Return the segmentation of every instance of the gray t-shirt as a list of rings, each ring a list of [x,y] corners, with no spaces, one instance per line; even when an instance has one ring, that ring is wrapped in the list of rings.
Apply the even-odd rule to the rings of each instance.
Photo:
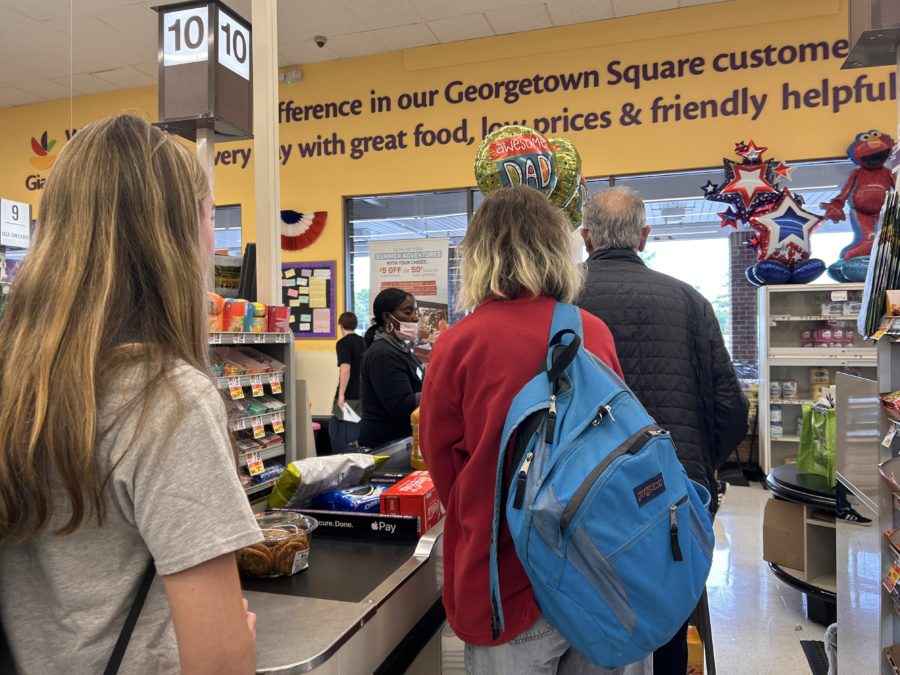
[[[21,673],[40,675],[51,673],[100,673],[105,666],[136,593],[142,575],[152,553],[159,575],[174,574],[263,539],[238,479],[228,434],[224,404],[208,377],[184,365],[176,369],[171,380],[179,398],[162,388],[153,397],[145,429],[127,452],[140,412],[129,412],[100,444],[99,455],[104,468],[120,460],[108,484],[106,521],[99,528],[94,521],[68,537],[54,536],[50,527],[28,542],[0,544],[0,617]],[[161,579],[157,576],[153,583],[119,673],[176,673],[180,671],[175,635]],[[115,410],[136,391],[137,382],[129,375],[103,395],[100,424],[109,423]],[[52,521],[59,526],[61,513]]]

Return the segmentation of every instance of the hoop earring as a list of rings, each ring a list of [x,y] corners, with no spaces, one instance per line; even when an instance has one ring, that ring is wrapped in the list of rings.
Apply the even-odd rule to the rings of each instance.
[[[396,329],[392,323],[386,323],[386,325],[384,329],[385,332],[389,334],[394,334],[396,331]]]

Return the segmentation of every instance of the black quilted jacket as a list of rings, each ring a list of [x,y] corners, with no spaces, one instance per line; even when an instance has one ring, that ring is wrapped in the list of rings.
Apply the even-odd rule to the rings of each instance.
[[[659,425],[671,432],[680,458],[690,478],[710,488],[713,484],[713,471],[731,454],[747,433],[748,404],[740,388],[711,305],[701,294],[683,282],[648,268],[633,250],[614,249],[594,252],[587,263],[587,283],[578,304],[607,323],[615,340],[617,354],[627,383]]]

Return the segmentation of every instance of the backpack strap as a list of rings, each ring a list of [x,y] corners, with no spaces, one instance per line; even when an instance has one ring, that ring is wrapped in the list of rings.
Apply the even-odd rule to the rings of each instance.
[[[505,511],[504,484],[506,477],[507,453],[514,433],[531,415],[549,405],[549,395],[536,395],[535,390],[554,392],[556,382],[565,370],[574,360],[581,346],[583,330],[580,309],[570,304],[556,303],[549,333],[547,367],[527,384],[517,396],[507,417],[500,443],[496,477],[489,563],[489,574],[492,614],[491,621],[492,639],[497,640],[505,627],[500,589],[498,555],[499,529]],[[520,396],[525,400],[540,400],[540,402],[525,409],[515,409]],[[568,336],[572,337],[567,343],[563,340]]]
[[[118,671],[128,646],[131,636],[136,625],[148,593],[156,574],[155,562],[151,558],[140,581],[139,587],[106,667],[103,675],[115,675]]]

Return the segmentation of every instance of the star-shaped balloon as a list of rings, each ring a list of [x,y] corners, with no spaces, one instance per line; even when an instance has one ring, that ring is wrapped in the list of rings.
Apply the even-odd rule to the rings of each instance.
[[[712,194],[715,193],[719,186],[715,184],[708,180],[706,184],[700,187],[704,191],[704,195],[708,197]]]
[[[737,219],[739,215],[729,207],[726,211],[717,213],[721,220],[720,227],[726,227],[730,226],[736,229],[738,225]]]
[[[792,266],[810,257],[810,234],[823,222],[823,217],[805,210],[788,190],[784,189],[780,194],[779,202],[760,210],[750,217],[750,226],[756,232],[759,243],[757,253],[758,261],[771,260]]]
[[[740,143],[736,149],[736,154],[737,154],[745,159],[745,163],[752,164],[762,162],[762,154],[769,148],[756,146],[752,139],[749,144]]]
[[[741,198],[746,209],[750,209],[754,199],[758,194],[773,193],[777,192],[776,188],[767,180],[766,175],[768,168],[767,164],[739,165],[732,163],[734,176],[728,183],[723,185],[720,191],[724,194],[738,194]]]
[[[792,179],[792,174],[795,169],[795,167],[787,165],[783,162],[779,162],[774,170],[777,178],[783,178],[784,180],[791,181]]]

